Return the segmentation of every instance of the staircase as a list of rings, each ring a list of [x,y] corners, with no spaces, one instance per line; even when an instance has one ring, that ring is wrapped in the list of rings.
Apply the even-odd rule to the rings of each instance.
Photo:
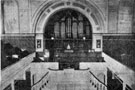
[[[107,88],[105,84],[103,83],[105,82],[101,82],[100,79],[99,79],[91,72],[88,71],[90,70],[81,70],[67,69],[62,70],[64,71],[57,70],[59,71],[49,71],[49,72],[48,76],[43,79],[42,80],[40,83],[32,87],[33,88],[35,88],[35,90],[107,90]],[[36,87],[40,86],[39,87],[39,88]]]

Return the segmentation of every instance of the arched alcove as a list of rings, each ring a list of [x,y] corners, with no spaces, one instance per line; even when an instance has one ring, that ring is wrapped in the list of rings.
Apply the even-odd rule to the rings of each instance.
[[[68,50],[77,54],[80,52],[87,52],[87,51],[92,49],[92,28],[91,24],[86,16],[85,16],[79,12],[73,9],[66,8],[68,9],[63,9],[56,12],[52,15],[50,17],[44,29],[44,48],[49,50],[50,54],[50,60],[54,60],[55,55],[57,55],[57,53],[66,53],[66,50]]]

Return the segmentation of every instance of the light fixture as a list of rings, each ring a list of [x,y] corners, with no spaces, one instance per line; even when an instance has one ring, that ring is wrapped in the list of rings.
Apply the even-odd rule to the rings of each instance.
[[[51,37],[51,40],[54,40],[54,37]]]
[[[25,51],[26,49],[25,48],[21,48],[21,51]]]
[[[86,40],[86,37],[83,37],[83,40]]]
[[[12,58],[14,58],[18,59],[19,57],[19,55],[15,54],[14,55],[13,53]]]
[[[54,56],[58,57],[60,55],[57,54]]]

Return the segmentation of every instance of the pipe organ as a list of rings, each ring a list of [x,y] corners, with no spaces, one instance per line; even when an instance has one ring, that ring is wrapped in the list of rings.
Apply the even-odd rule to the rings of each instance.
[[[95,59],[90,58],[90,52],[88,51],[93,51],[92,48],[92,28],[90,23],[88,19],[82,14],[76,11],[70,9],[66,9],[61,11],[60,11],[51,16],[51,18],[49,19],[44,31],[45,31],[44,35],[45,49],[48,49],[50,53],[50,57],[49,60],[59,62],[66,63],[70,63],[65,61],[68,61],[78,63],[78,61],[84,61],[97,60]],[[78,57],[80,56],[84,56],[82,59]],[[97,54],[97,56],[99,55],[100,57],[100,54]]]

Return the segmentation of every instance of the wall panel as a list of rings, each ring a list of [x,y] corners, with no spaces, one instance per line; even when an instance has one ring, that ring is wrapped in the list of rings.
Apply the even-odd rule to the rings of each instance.
[[[118,0],[109,0],[108,5],[108,33],[116,33],[117,32],[117,28],[118,16]]]
[[[118,20],[119,20],[118,23],[118,33],[131,33],[132,29],[132,23],[133,9],[133,5],[132,0],[121,0],[119,3],[119,11],[118,15],[119,13]]]

